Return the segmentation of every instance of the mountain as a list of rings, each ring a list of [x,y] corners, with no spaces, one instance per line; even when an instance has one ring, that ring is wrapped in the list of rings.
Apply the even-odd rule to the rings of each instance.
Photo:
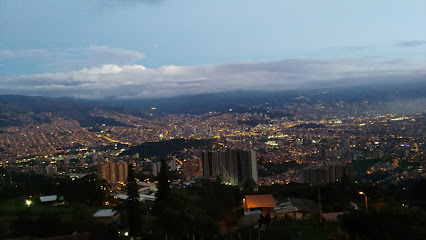
[[[50,122],[49,118],[43,115],[50,114],[59,117],[76,120],[84,127],[98,124],[103,121],[108,120],[111,125],[118,125],[123,123],[116,122],[114,119],[107,119],[100,117],[92,116],[91,113],[97,109],[102,109],[109,110],[103,103],[94,101],[68,98],[53,98],[33,96],[7,95],[0,95],[0,127],[13,126],[18,126],[24,124],[20,117],[21,115],[25,115],[36,123],[41,123]]]
[[[384,85],[370,85],[348,88],[336,88],[328,89],[273,91],[269,92],[261,91],[240,91],[183,96],[170,98],[154,99],[121,100],[107,99],[100,101],[69,98],[54,98],[34,96],[0,95],[0,127],[21,125],[25,123],[18,116],[25,115],[36,123],[48,122],[50,118],[42,117],[49,113],[59,117],[76,120],[84,127],[102,124],[114,126],[127,126],[113,119],[93,115],[94,111],[114,112],[141,117],[148,119],[153,115],[160,116],[167,113],[180,114],[198,114],[212,112],[229,112],[230,108],[234,112],[261,112],[272,107],[279,107],[286,103],[307,104],[315,104],[319,102],[334,104],[342,101],[348,103],[359,103],[368,101],[372,104],[377,103],[400,103],[400,108],[406,110],[415,107],[419,108],[415,101],[424,102],[425,98],[426,81]],[[420,110],[424,110],[424,106],[420,106]],[[407,105],[401,103],[409,101]]]
[[[382,102],[408,101],[425,98],[426,81],[413,81],[411,82],[385,85],[381,84],[372,84],[355,87],[329,88],[325,86],[319,89],[307,90],[266,91],[239,91],[182,96],[169,98],[157,99],[144,99],[120,101],[121,100],[106,100],[109,105],[129,110],[130,109],[145,112],[151,112],[151,108],[155,107],[157,113],[194,114],[213,112],[225,112],[231,109],[235,112],[250,112],[250,108],[254,105],[259,105],[268,103],[269,106],[281,106],[286,103],[300,103],[304,101],[307,103],[314,103],[318,101],[333,104],[342,101],[348,103],[364,102],[368,101],[373,103]],[[301,100],[299,96],[305,96]]]

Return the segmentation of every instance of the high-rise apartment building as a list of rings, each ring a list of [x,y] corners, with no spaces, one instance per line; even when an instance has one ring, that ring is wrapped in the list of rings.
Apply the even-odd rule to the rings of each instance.
[[[161,162],[153,162],[152,161],[151,166],[152,172],[151,170],[152,175],[156,177],[156,175],[157,177],[159,173],[161,168]]]
[[[345,176],[349,181],[353,181],[354,173],[353,166],[331,165],[324,167],[320,168],[316,167],[312,168],[303,168],[303,180],[305,183],[309,183],[314,185],[318,184],[327,183],[333,183],[341,181]]]
[[[207,177],[220,177],[223,182],[233,185],[243,186],[246,180],[253,179],[257,184],[258,178],[257,158],[257,154],[255,151],[251,151],[232,149],[226,149],[228,150],[212,151],[207,151],[202,153],[202,157],[203,175]]]
[[[128,166],[127,162],[123,161],[118,161],[116,165],[116,179],[118,182],[122,182],[126,183],[128,178]]]
[[[98,169],[99,178],[104,179],[108,182],[111,183],[123,182],[123,183],[127,182],[128,172],[128,165],[126,162],[122,161],[117,162],[111,161],[104,161],[99,164]]]
[[[182,170],[182,178],[184,179],[188,179],[192,177],[198,177],[203,176],[202,161],[201,159],[190,159],[192,160],[187,160],[183,161]]]
[[[177,160],[173,159],[169,162],[169,167],[171,171],[176,171],[177,167],[176,161]]]
[[[158,162],[151,162],[151,174],[156,177],[157,176],[158,176],[161,170],[161,163],[160,161]],[[176,159],[171,159],[171,160],[166,162],[167,169],[170,171],[175,171],[177,170],[177,166]]]

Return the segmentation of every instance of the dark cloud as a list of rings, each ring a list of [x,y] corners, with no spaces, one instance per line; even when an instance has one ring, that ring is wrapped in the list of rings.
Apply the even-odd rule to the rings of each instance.
[[[102,45],[90,45],[90,46],[78,48],[54,49],[27,49],[10,51],[12,50],[0,50],[0,61],[4,61],[12,59],[23,59],[29,62],[43,72],[47,71],[48,72],[71,71],[86,68],[90,68],[107,64],[113,64],[120,65],[133,64],[138,60],[144,58],[144,54],[137,51],[111,47]]]
[[[157,69],[149,69],[139,65],[105,65],[95,68],[86,68],[78,71],[20,76],[16,77],[0,78],[0,94],[13,94],[38,95],[58,97],[66,96],[95,99],[100,99],[105,97],[128,98],[156,98],[207,93],[216,93],[239,90],[270,90],[301,89],[363,85],[371,83],[377,83],[386,84],[392,82],[398,82],[421,78],[426,74],[426,67],[424,63],[420,64],[406,60],[385,60],[360,58],[358,59],[293,59],[271,62],[244,62],[240,63],[192,66],[164,66]],[[394,64],[398,61],[402,64]]]
[[[408,41],[400,41],[395,44],[396,46],[403,47],[415,47],[419,46],[426,45],[426,40],[410,40]]]

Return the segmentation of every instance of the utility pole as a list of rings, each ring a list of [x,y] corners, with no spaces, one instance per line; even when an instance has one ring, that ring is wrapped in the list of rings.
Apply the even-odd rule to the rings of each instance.
[[[321,197],[320,190],[320,186],[318,183],[318,198],[319,214],[319,222],[322,223],[322,210]]]
[[[368,210],[368,202],[367,195],[363,192],[360,191],[359,193],[360,195],[364,195],[365,199],[365,202],[366,210]]]

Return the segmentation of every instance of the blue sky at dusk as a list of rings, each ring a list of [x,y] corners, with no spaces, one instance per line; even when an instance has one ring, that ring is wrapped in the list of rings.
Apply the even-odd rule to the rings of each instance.
[[[310,86],[321,87],[321,83],[333,81],[344,83],[345,79],[357,79],[361,82],[389,81],[404,81],[411,78],[417,79],[426,74],[426,1],[419,0],[407,1],[386,0],[378,1],[340,1],[332,0],[266,1],[144,0],[69,0],[1,0],[0,8],[0,95],[6,93],[54,96],[75,96],[89,98],[101,98],[107,96],[131,98],[158,97],[245,89],[249,90],[256,89],[270,90],[300,88]]]

